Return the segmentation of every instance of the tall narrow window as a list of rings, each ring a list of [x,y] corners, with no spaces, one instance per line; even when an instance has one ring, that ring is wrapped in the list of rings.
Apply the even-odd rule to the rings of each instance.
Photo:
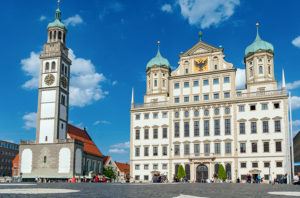
[[[149,139],[149,129],[145,129],[144,132],[144,139]]]
[[[190,147],[189,143],[185,143],[187,144],[184,144],[184,155],[189,155],[190,153]]]
[[[214,122],[214,135],[220,135],[220,120],[219,119],[215,119]]]
[[[45,164],[47,162],[47,158],[48,157],[44,156],[43,161]]]
[[[175,122],[174,127],[175,125],[174,130],[174,137],[179,137],[180,135],[180,131],[179,133],[180,127],[180,123],[179,122]]]
[[[49,62],[46,62],[45,68],[45,72],[48,72],[50,67],[49,64]]]
[[[157,79],[155,79],[154,82],[154,87],[157,87]]]
[[[280,120],[275,120],[274,125],[275,123],[275,132],[281,132],[281,124]]]
[[[62,36],[62,34],[60,30],[58,33],[58,39],[61,40]]]
[[[205,156],[209,156],[210,154],[210,143],[205,143],[204,146],[204,152]]]
[[[138,140],[140,139],[140,130],[136,130],[135,133],[135,139]]]
[[[204,120],[204,136],[209,136],[209,120]]]
[[[231,154],[231,142],[226,142],[225,145],[225,154]]]
[[[167,138],[167,136],[168,128],[163,128],[163,136],[162,134],[163,138]]]
[[[252,146],[252,153],[257,153],[257,144],[258,143],[254,142],[250,145]]]
[[[225,119],[225,135],[230,135],[231,133],[231,120],[229,119]]]
[[[56,65],[54,61],[53,61],[51,65],[51,71],[55,71],[56,67]]]
[[[194,121],[194,135],[195,137],[199,136],[199,121]]]
[[[255,122],[251,122],[251,133],[253,134],[257,133],[257,123]]]
[[[270,122],[266,121],[263,121],[263,133],[268,133],[269,131],[269,124],[268,123]]]
[[[263,66],[259,66],[259,74],[263,74]]]
[[[189,137],[189,122],[184,122],[184,137]]]
[[[219,155],[220,153],[221,155],[221,144],[220,143],[216,143],[214,144],[215,154]]]
[[[194,152],[195,156],[199,156],[200,154],[200,144],[199,143],[195,143],[194,146]]]
[[[158,137],[158,129],[156,128],[154,129],[153,130],[153,139],[157,139]]]

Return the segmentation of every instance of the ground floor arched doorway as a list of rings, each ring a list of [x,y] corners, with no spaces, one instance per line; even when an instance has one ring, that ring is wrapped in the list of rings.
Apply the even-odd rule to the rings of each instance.
[[[205,183],[208,178],[208,167],[206,165],[202,164],[201,164],[197,166],[196,171],[196,181],[198,182]]]

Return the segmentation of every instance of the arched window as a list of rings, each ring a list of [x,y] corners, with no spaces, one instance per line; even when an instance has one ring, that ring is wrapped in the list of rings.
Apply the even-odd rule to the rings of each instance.
[[[263,66],[259,66],[259,74],[263,74]]]
[[[60,30],[58,33],[58,39],[61,40],[62,36],[62,32]]]
[[[51,65],[51,71],[54,71],[56,67],[56,65],[54,61],[53,61]]]
[[[50,33],[50,42],[52,39],[52,31],[50,31],[49,35]]]
[[[45,68],[45,72],[48,72],[49,70],[49,62],[46,62]]]
[[[225,168],[227,176],[227,179],[230,180],[231,180],[231,164],[227,163],[229,164],[226,164]]]
[[[154,87],[157,87],[157,80],[155,78],[154,83]]]
[[[53,39],[56,40],[56,31],[54,31],[54,35]]]

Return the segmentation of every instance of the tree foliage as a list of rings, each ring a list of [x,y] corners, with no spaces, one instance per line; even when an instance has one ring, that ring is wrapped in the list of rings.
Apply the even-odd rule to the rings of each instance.
[[[104,167],[103,170],[103,174],[107,177],[111,179],[116,179],[116,173],[112,167],[108,166],[109,167]]]
[[[186,175],[186,173],[182,165],[179,165],[178,170],[177,177],[179,180],[183,179]]]
[[[219,164],[218,175],[218,179],[223,180],[221,181],[225,181],[227,178],[226,172],[223,165],[221,164]]]

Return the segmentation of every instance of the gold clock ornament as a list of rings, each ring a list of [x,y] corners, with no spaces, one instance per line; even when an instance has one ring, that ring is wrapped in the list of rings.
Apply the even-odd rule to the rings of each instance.
[[[67,88],[68,83],[66,78],[65,77],[61,77],[61,84],[63,88]]]
[[[45,84],[49,86],[53,84],[55,80],[55,78],[53,74],[47,74],[44,80]]]
[[[195,73],[206,71],[208,71],[208,58],[206,57],[202,57],[200,58],[196,58],[194,61],[194,65],[193,69]]]

